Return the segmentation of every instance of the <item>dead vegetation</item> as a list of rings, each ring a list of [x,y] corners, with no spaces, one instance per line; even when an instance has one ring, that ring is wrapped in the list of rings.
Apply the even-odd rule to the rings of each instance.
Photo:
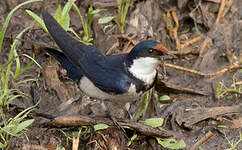
[[[104,123],[112,127],[97,132],[83,133],[72,139],[73,146],[81,148],[101,149],[162,149],[161,145],[157,144],[154,136],[172,137],[178,140],[183,139],[187,145],[186,149],[194,150],[200,148],[205,150],[226,149],[231,148],[223,133],[230,139],[238,139],[242,129],[242,99],[241,94],[242,90],[241,37],[242,26],[241,21],[240,0],[180,0],[174,1],[168,0],[164,1],[152,0],[136,0],[131,2],[126,21],[125,34],[117,34],[117,25],[113,22],[101,25],[94,19],[92,27],[93,43],[106,54],[128,53],[135,44],[144,39],[155,39],[165,44],[177,58],[164,63],[163,67],[159,67],[161,72],[165,69],[166,74],[160,74],[155,88],[159,96],[166,94],[170,97],[171,101],[156,101],[153,95],[147,111],[140,119],[155,117],[161,117],[165,119],[162,128],[153,128],[145,125],[141,122],[131,121],[119,107],[110,102],[106,102],[107,107],[112,107],[117,111],[117,115],[126,119],[117,119],[120,126],[124,128],[130,139],[134,133],[138,135],[127,148],[126,144],[128,140],[120,129],[113,128],[113,122],[107,118],[99,117],[102,112],[100,101],[94,101],[80,93],[76,85],[66,77],[66,74],[55,61],[45,54],[39,47],[34,49],[32,43],[23,41],[19,53],[36,53],[36,61],[40,63],[43,69],[33,66],[24,75],[36,78],[36,86],[29,83],[22,89],[27,93],[31,90],[37,93],[32,98],[40,97],[41,101],[38,108],[29,117],[37,119],[28,132],[29,141],[23,138],[19,138],[12,145],[12,149],[56,149],[57,144],[71,150],[71,145],[67,146],[67,138],[56,128],[75,127],[71,130],[78,130],[77,126],[91,126],[95,124]],[[117,5],[116,0],[85,0],[76,2],[83,15],[90,5],[96,8],[107,8],[107,12],[100,14],[104,16],[117,15]],[[32,23],[24,8],[15,15],[7,32],[8,38],[4,41],[11,41],[18,31]],[[44,43],[52,47],[53,43],[48,36],[42,32],[37,24],[24,35],[24,40]],[[57,8],[57,1],[53,0],[26,7],[40,15],[42,6],[51,13]],[[14,3],[18,4],[22,0],[4,0],[0,6],[2,13],[0,17],[6,16]],[[70,11],[71,23],[76,32],[81,34],[82,28],[75,11]],[[22,111],[31,102],[13,101],[11,112],[17,112]],[[9,45],[6,43],[0,56],[0,64],[8,52]],[[140,100],[130,106],[131,117],[133,116],[139,106]],[[242,149],[242,142],[237,145],[236,149]],[[228,91],[219,97],[220,92]],[[24,64],[27,60],[22,60]]]

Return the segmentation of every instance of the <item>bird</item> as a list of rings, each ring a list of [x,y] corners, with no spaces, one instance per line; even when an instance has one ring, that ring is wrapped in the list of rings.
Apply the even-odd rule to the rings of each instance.
[[[81,91],[82,91],[87,95],[91,97],[103,100],[111,100],[122,104],[136,100],[142,96],[147,91],[153,87],[157,79],[157,66],[162,63],[162,59],[169,55],[168,49],[162,44],[153,40],[144,40],[135,45],[131,51],[127,54],[107,55],[104,54],[94,46],[85,44],[75,39],[68,34],[48,12],[44,10],[42,13],[43,21],[49,33],[60,49],[60,50],[52,48],[46,48],[47,52],[54,57],[67,72],[67,76],[71,79],[76,82]]]

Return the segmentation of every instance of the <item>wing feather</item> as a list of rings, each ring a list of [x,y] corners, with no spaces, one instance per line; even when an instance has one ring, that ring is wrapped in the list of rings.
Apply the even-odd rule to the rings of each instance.
[[[111,93],[119,93],[117,94],[125,93],[130,84],[130,79],[128,75],[124,73],[124,68],[123,63],[126,55],[122,55],[106,56],[99,50],[93,46],[89,46],[82,43],[76,40],[69,35],[57,22],[47,11],[43,11],[42,15],[45,24],[50,34],[68,59],[78,69],[88,78],[93,82],[95,86],[96,86],[103,91]]]

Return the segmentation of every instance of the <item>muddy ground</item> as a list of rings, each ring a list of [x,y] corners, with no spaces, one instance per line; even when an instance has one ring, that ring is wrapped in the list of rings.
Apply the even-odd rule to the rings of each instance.
[[[231,148],[225,136],[231,141],[239,139],[239,135],[242,131],[242,101],[241,90],[242,72],[241,68],[242,62],[241,38],[242,24],[242,6],[240,0],[207,0],[203,1],[195,0],[166,0],[162,1],[156,0],[134,0],[130,6],[126,20],[125,32],[122,36],[117,34],[117,25],[113,22],[102,25],[97,23],[98,16],[93,20],[92,32],[94,45],[105,53],[114,54],[127,52],[138,42],[145,39],[152,39],[162,42],[178,57],[168,61],[159,69],[161,73],[155,88],[159,96],[166,94],[170,96],[170,101],[158,101],[152,96],[153,103],[149,105],[147,112],[139,120],[151,117],[162,117],[166,120],[163,129],[174,132],[173,137],[179,140],[184,140],[187,146],[185,149],[190,149],[206,135],[211,135],[204,142],[199,144],[202,150],[219,150]],[[38,43],[44,43],[51,47],[55,46],[49,35],[43,32],[36,23],[22,38],[25,39],[18,45],[18,53],[31,55],[35,53],[37,61],[43,68],[34,65],[17,81],[29,78],[37,79],[35,83],[27,83],[19,88],[26,93],[32,95],[31,100],[41,100],[39,105],[29,117],[36,119],[27,132],[29,141],[24,137],[14,138],[9,149],[45,149],[55,150],[57,145],[72,150],[72,140],[67,141],[67,137],[59,129],[67,133],[78,129],[74,127],[58,128],[46,124],[52,117],[78,115],[93,117],[100,113],[100,101],[91,99],[81,93],[75,84],[67,77],[65,72],[56,61],[46,54],[44,50],[34,47]],[[126,147],[127,140],[122,132],[114,127],[98,134],[93,132],[87,137],[81,136],[78,149],[115,149],[165,149],[158,144],[153,136],[137,131],[138,136],[129,147]],[[45,9],[53,14],[58,4],[57,0],[48,0],[27,5],[18,10],[11,19],[4,41],[3,49],[0,55],[0,64],[6,62],[12,41],[17,34],[25,28],[33,24],[33,19],[25,12],[26,8],[41,16],[41,10]],[[96,8],[105,8],[109,11],[99,14],[102,16],[117,15],[117,5],[116,0],[81,0],[76,3],[84,16],[90,6]],[[9,12],[18,4],[25,0],[0,0],[0,28]],[[8,112],[10,116],[16,114],[24,108],[31,106],[33,102],[19,99],[14,101]],[[71,26],[78,34],[82,35],[82,29],[79,17],[75,11],[71,10],[70,14],[71,20]],[[229,92],[218,98],[217,83],[222,83],[228,88],[232,89],[234,84],[239,92]],[[131,104],[130,111],[132,116],[137,110],[141,100]],[[28,65],[29,61],[26,57],[21,57],[22,66]],[[126,128],[127,136],[131,137],[136,130]],[[110,107],[120,108],[109,102],[105,103]],[[235,149],[242,149],[242,142],[240,142]],[[180,66],[191,70],[180,69],[175,66]],[[127,114],[124,119],[130,119]]]

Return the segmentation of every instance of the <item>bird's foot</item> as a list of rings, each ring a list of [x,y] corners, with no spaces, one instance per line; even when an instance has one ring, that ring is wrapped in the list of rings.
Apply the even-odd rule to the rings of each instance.
[[[126,132],[124,128],[120,125],[115,117],[112,112],[109,111],[108,114],[108,116],[112,121],[115,127],[116,127],[123,132],[125,137],[128,139],[127,133]]]

